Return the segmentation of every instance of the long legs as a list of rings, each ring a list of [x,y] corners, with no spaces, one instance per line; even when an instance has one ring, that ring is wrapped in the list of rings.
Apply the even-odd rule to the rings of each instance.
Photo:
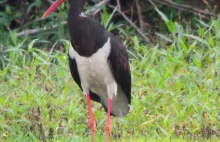
[[[90,99],[90,95],[89,93],[86,95],[88,107],[88,111],[89,117],[88,124],[90,127],[92,138],[92,142],[94,142],[94,119],[92,111],[91,101]],[[106,128],[105,126],[106,132],[106,142],[110,141],[109,140],[110,126],[110,114],[111,110],[112,100],[110,97],[108,100],[108,110],[107,115]]]
[[[90,127],[92,138],[92,142],[94,142],[94,117],[93,116],[91,103],[90,98],[90,94],[89,93],[86,95],[88,107],[88,111],[89,117],[88,124]]]

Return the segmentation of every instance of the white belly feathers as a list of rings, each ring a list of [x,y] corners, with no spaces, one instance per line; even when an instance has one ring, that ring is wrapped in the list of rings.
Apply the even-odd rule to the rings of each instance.
[[[112,107],[111,112],[115,115],[119,117],[121,117],[127,114],[129,110],[129,107],[128,102],[126,96],[122,90],[120,86],[118,86],[115,80],[110,67],[109,64],[108,57],[110,53],[111,46],[110,42],[110,38],[109,37],[107,41],[104,45],[104,46],[91,56],[89,57],[83,57],[78,54],[74,49],[73,46],[69,47],[69,54],[70,58],[75,59],[76,61],[79,74],[81,82],[81,85],[85,96],[90,90],[95,93],[99,96],[103,104],[107,107],[108,99],[108,98],[112,98]]]
[[[110,42],[110,38],[108,38],[107,42],[106,42],[102,48],[101,48],[95,53],[90,57],[83,57],[78,54],[71,46],[69,49],[69,53],[70,57],[76,59],[79,75],[80,75],[81,85],[85,94],[90,92],[88,91],[90,90],[100,95],[107,95],[101,97],[108,97],[107,93],[111,98],[113,94],[116,95],[117,93],[117,85],[114,78],[109,65],[108,61],[108,57],[110,53],[110,47],[111,49]]]

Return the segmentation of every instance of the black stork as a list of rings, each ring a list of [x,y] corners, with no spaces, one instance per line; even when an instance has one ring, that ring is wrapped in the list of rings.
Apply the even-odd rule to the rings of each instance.
[[[92,142],[94,142],[94,118],[92,112],[92,108],[90,100],[91,99],[94,101],[101,103],[107,113],[106,130],[106,142],[108,142],[110,130],[110,115],[117,117],[122,117],[128,114],[130,109],[131,97],[131,78],[127,52],[123,43],[118,40],[115,35],[109,32],[99,23],[93,19],[90,18],[83,15],[81,12],[85,3],[85,0],[71,0],[71,5],[68,14],[68,28],[71,39],[69,50],[69,65],[72,76],[75,81],[87,97],[89,119],[88,123],[90,127],[92,138]],[[56,0],[51,6],[44,14],[41,18],[45,18],[61,4],[66,0]]]

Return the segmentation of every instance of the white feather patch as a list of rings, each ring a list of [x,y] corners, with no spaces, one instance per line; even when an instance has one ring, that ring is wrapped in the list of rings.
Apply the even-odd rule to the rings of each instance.
[[[110,53],[111,49],[110,38],[108,38],[107,42],[95,53],[91,56],[89,57],[85,57],[81,56],[76,52],[72,46],[69,47],[69,55],[71,59],[76,59],[77,67],[79,74],[81,82],[81,84],[84,94],[88,94],[90,90],[95,93],[99,96],[103,104],[107,107],[108,102],[108,98],[112,98],[112,107],[111,112],[115,115],[119,117],[121,117],[127,114],[129,110],[128,102],[126,96],[120,87],[115,80],[111,69],[109,65],[108,57]]]

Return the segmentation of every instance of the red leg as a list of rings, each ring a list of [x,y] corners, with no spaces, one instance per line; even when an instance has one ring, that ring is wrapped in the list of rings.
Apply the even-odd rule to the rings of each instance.
[[[110,126],[110,116],[111,108],[112,100],[110,97],[108,100],[108,111],[107,115],[106,128],[106,142],[110,141],[109,140]]]
[[[89,93],[85,96],[87,97],[88,109],[89,119],[88,124],[90,127],[92,138],[92,142],[94,142],[94,118],[92,112],[92,108],[90,98],[90,94]]]

